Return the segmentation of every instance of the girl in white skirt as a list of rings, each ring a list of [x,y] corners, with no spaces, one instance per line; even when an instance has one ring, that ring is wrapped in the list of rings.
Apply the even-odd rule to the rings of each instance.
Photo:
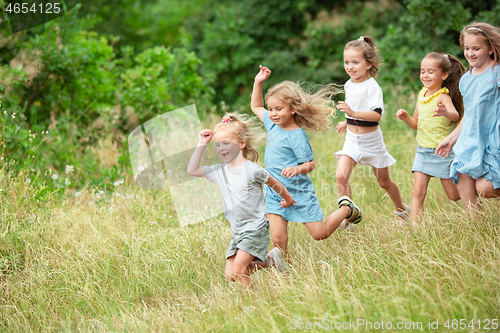
[[[395,159],[388,153],[383,140],[382,132],[379,126],[379,122],[384,111],[382,90],[374,78],[378,70],[378,54],[373,39],[369,36],[363,36],[356,40],[347,43],[344,50],[344,67],[350,78],[345,85],[345,100],[338,103],[337,107],[340,111],[345,113],[346,121],[338,123],[336,132],[347,132],[343,149],[335,153],[335,157],[339,159],[339,163],[336,174],[337,190],[340,196],[352,197],[349,181],[350,176],[356,164],[371,165],[379,185],[386,191],[393,202],[395,208],[394,213],[405,220],[409,215],[410,208],[402,202],[400,192],[396,183],[390,179],[388,167],[396,163]]]

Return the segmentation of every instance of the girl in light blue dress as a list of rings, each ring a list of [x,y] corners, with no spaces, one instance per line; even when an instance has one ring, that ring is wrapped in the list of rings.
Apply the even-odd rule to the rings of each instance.
[[[457,127],[436,149],[436,154],[447,157],[452,147],[455,155],[450,171],[450,177],[457,183],[465,209],[476,209],[478,195],[487,198],[500,197],[500,29],[486,23],[479,23],[475,22],[464,27],[461,32],[460,43],[471,69],[460,79],[459,87],[463,96],[464,106],[464,117]]]
[[[307,135],[302,128],[317,130],[327,129],[331,124],[330,116],[332,112],[331,103],[331,97],[339,91],[334,85],[329,85],[312,94],[306,93],[297,83],[285,81],[269,89],[266,95],[266,100],[269,111],[265,109],[262,94],[262,83],[270,76],[271,72],[268,68],[260,66],[260,71],[255,78],[251,102],[251,109],[264,124],[268,134],[265,155],[265,165],[267,171],[287,188],[295,201],[294,205],[286,208],[280,207],[280,196],[267,186],[265,192],[265,207],[270,223],[270,230],[274,246],[287,253],[288,234],[287,229],[288,221],[302,222],[315,240],[325,239],[331,235],[345,219],[353,223],[359,223],[362,218],[361,211],[348,196],[338,199],[339,209],[330,215],[323,222],[323,214],[311,180],[308,175],[315,167],[313,153]]]

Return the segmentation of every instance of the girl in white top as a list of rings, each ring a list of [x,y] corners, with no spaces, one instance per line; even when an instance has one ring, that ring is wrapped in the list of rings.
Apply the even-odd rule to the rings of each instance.
[[[384,143],[382,133],[378,124],[384,110],[382,90],[374,78],[378,70],[378,54],[372,38],[368,36],[363,36],[356,40],[347,43],[344,50],[344,67],[350,78],[345,85],[345,100],[338,103],[337,108],[346,115],[346,121],[337,123],[337,132],[347,132],[343,149],[335,153],[335,157],[339,159],[339,163],[336,174],[337,188],[339,195],[352,197],[352,192],[349,183],[350,176],[356,164],[371,165],[379,185],[388,193],[394,205],[396,215],[406,219],[409,214],[409,206],[403,204],[398,186],[395,182],[390,179],[388,167],[396,163],[395,159],[388,153]]]

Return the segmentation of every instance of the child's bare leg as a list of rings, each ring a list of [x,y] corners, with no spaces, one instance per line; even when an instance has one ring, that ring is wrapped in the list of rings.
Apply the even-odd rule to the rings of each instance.
[[[240,249],[239,249],[236,255],[231,257],[227,258],[226,263],[225,274],[228,279],[232,281],[237,281],[248,287],[251,287],[251,282],[250,275],[248,269],[249,266],[255,258],[254,256]]]
[[[287,229],[288,221],[284,220],[281,215],[272,214],[268,214],[268,218],[270,222],[270,231],[272,239],[273,245],[281,250],[285,256],[288,256],[287,246],[288,240],[288,236]]]
[[[225,273],[225,277],[229,280],[233,282],[235,281],[235,280],[232,273],[232,269],[233,265],[236,255],[234,255],[226,259]]]
[[[489,181],[484,178],[481,177],[476,180],[476,190],[479,195],[485,198],[491,198],[500,197],[500,189],[494,189],[492,182]]]
[[[460,200],[460,193],[458,189],[457,185],[454,184],[453,180],[449,179],[441,179],[441,182],[444,190],[448,198],[453,201],[457,201]]]
[[[424,202],[426,195],[429,182],[431,177],[428,175],[420,172],[414,171],[414,186],[411,207],[411,217],[413,221],[419,221],[424,208],[423,209]]]
[[[342,206],[328,217],[325,221],[318,221],[314,222],[304,223],[305,227],[307,228],[311,235],[315,240],[322,240],[327,238],[337,229],[344,219],[350,216],[351,212],[350,208],[346,206]]]
[[[356,162],[350,157],[346,155],[342,155],[339,160],[336,173],[336,183],[337,191],[339,196],[347,196],[352,197],[351,189],[349,183],[349,179],[352,172],[356,164]]]
[[[390,179],[388,167],[384,168],[377,168],[373,167],[373,170],[379,185],[382,188],[386,191],[393,202],[394,206],[397,211],[401,212],[405,210],[400,193],[399,189],[396,183]]]
[[[267,264],[266,261],[262,262],[260,262],[252,261],[249,265],[247,271],[249,275],[253,274],[254,273],[258,270],[265,268],[267,268]]]
[[[476,210],[477,206],[477,197],[478,195],[476,189],[476,180],[469,176],[465,174],[457,173],[458,183],[458,187],[463,204],[466,211],[472,210]]]

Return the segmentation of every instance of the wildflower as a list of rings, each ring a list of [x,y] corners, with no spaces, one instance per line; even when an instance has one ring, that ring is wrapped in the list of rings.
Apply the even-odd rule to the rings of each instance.
[[[11,116],[14,120],[16,118],[14,114]]]
[[[143,167],[145,166],[139,165],[138,169],[140,173],[141,172],[144,171],[145,168]]]
[[[162,178],[163,180],[164,176],[163,172],[160,172],[158,176],[161,180]]]
[[[100,199],[98,198],[100,198],[100,194],[98,193],[95,194],[96,198]]]
[[[115,181],[113,184],[115,187],[120,185],[120,182],[119,181]]]
[[[76,197],[80,196],[81,192],[80,191],[76,191],[75,193],[75,197]]]
[[[69,174],[69,173],[74,171],[74,166],[72,165],[66,165],[65,173],[68,174]]]
[[[65,184],[65,185],[69,185],[71,183],[69,179],[67,178],[66,177]]]
[[[32,181],[31,180],[30,178],[27,178],[26,181],[28,184]]]
[[[59,177],[58,176],[57,174],[53,174],[52,177],[53,180],[55,180]]]

